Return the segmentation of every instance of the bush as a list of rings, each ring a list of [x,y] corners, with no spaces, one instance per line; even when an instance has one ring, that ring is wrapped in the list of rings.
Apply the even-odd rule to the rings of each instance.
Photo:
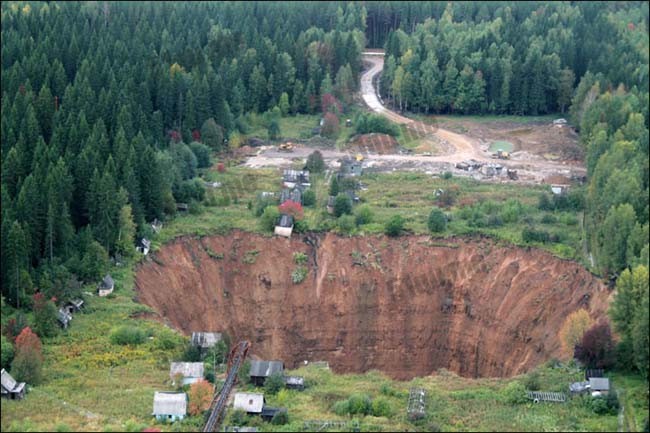
[[[444,213],[440,208],[434,207],[431,212],[429,216],[428,223],[428,227],[431,232],[437,233],[445,231],[447,222],[446,217]]]
[[[175,183],[172,187],[173,197],[177,202],[186,203],[195,200],[199,202],[204,200],[205,196],[205,188],[203,185],[201,180],[197,179],[190,180],[185,180],[179,183]]]
[[[285,383],[283,373],[277,372],[267,377],[264,383],[264,389],[267,394],[274,395],[285,386]]]
[[[324,171],[326,166],[325,165],[321,151],[316,150],[309,155],[306,162],[305,169],[313,173],[320,173]]]
[[[162,329],[156,336],[154,343],[155,348],[159,350],[165,351],[169,351],[174,349],[182,344],[182,337],[172,331],[168,329]]]
[[[110,340],[112,344],[123,345],[138,345],[143,343],[146,339],[146,333],[139,328],[132,326],[127,325],[123,325],[113,330],[110,335]]]
[[[53,301],[46,298],[43,293],[38,293],[33,296],[34,329],[34,331],[41,337],[51,337],[57,334],[59,330],[58,318],[58,311]]]
[[[554,210],[554,207],[547,193],[541,193],[538,200],[538,209],[545,211],[550,211]]]
[[[28,327],[25,327],[16,338],[16,344],[15,357],[11,366],[11,372],[13,377],[18,381],[28,382],[31,386],[39,384],[42,378],[42,366],[43,362],[42,345],[37,335]]]
[[[242,365],[237,375],[238,377],[239,382],[243,384],[246,384],[250,382],[250,371],[251,365],[249,360],[246,360]]]
[[[347,194],[339,193],[335,199],[334,209],[334,213],[337,218],[345,214],[350,214],[352,211],[352,203],[350,198]]]
[[[441,177],[446,180],[452,179],[453,177],[453,173],[449,171],[444,171],[446,172],[443,172]]]
[[[315,204],[316,200],[316,195],[314,191],[310,189],[307,189],[303,194],[302,199],[304,207],[305,206],[311,206]]]
[[[280,214],[285,214],[289,215],[293,217],[294,221],[302,220],[304,217],[304,211],[301,204],[297,202],[290,200],[286,200],[285,202],[278,206],[278,211],[279,209]]]
[[[182,356],[182,360],[186,362],[197,362],[201,361],[201,349],[198,347],[191,344],[191,341],[187,341],[184,352]]]
[[[362,225],[371,223],[373,219],[373,214],[372,210],[369,205],[365,204],[358,207],[355,212],[356,222],[357,225]]]
[[[276,206],[267,206],[264,210],[261,218],[260,223],[263,229],[267,231],[273,231],[276,224],[280,216],[280,212]]]
[[[539,372],[535,371],[533,372],[532,372],[527,376],[525,380],[524,385],[526,389],[532,391],[536,391],[540,389]]]
[[[399,135],[399,127],[380,115],[359,113],[355,118],[354,122],[355,124],[355,131],[357,134],[378,133],[388,134],[395,137]]]
[[[209,409],[212,401],[214,391],[212,384],[205,380],[201,379],[191,385],[188,394],[189,401],[188,408],[189,415],[197,415]]]
[[[293,259],[295,264],[301,265],[307,263],[308,257],[307,255],[301,252],[296,252],[294,253],[293,254]]]
[[[618,398],[614,389],[610,389],[609,393],[605,396],[588,397],[588,407],[595,413],[599,415],[617,415],[620,405]]]
[[[303,233],[309,230],[309,225],[307,221],[303,219],[301,220],[294,221],[294,225],[293,232],[298,233]]]
[[[404,219],[399,215],[395,215],[389,219],[385,226],[385,234],[392,237],[395,237],[400,235],[404,227]]]
[[[548,213],[545,213],[540,220],[541,223],[544,224],[553,224],[557,222],[557,218],[553,215]]]
[[[341,215],[337,220],[337,226],[340,232],[344,234],[348,234],[352,233],[356,226],[355,217],[351,215]]]
[[[293,284],[298,284],[302,282],[306,277],[308,273],[308,269],[306,267],[302,266],[298,266],[291,274]]]
[[[274,197],[270,196],[263,197],[260,193],[256,198],[253,206],[253,212],[256,217],[260,217],[263,213],[266,207],[276,205],[278,200]]]
[[[336,176],[332,176],[332,178],[330,182],[329,193],[330,196],[337,196],[339,193],[339,184],[338,180]]]
[[[348,414],[350,410],[349,407],[349,401],[347,400],[340,400],[335,403],[332,408],[332,411],[336,414],[340,416],[344,416]]]
[[[274,415],[271,421],[272,426],[273,425],[284,425],[288,423],[289,423],[289,418],[288,414],[286,410],[281,410]]]
[[[379,397],[372,400],[372,415],[378,417],[385,417],[389,418],[392,414],[392,410],[389,402],[386,398]]]
[[[540,231],[527,227],[522,230],[522,240],[525,242],[538,242],[545,243],[550,241],[550,234],[545,231]]]
[[[521,382],[517,381],[513,381],[504,388],[501,393],[502,398],[506,403],[514,405],[515,404],[521,404],[527,402],[526,393],[526,388]]]
[[[348,398],[349,406],[349,413],[353,415],[358,414],[367,415],[371,413],[372,409],[371,399],[368,395],[364,394],[353,394]]]
[[[247,421],[247,414],[244,410],[238,409],[237,409],[233,411],[232,410],[230,422],[233,426],[242,426],[246,425]]]

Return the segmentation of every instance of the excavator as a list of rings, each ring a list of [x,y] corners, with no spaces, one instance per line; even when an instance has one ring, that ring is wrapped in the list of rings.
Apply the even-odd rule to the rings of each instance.
[[[286,143],[281,143],[278,148],[281,151],[289,152],[293,151],[294,147],[294,146],[292,142],[284,142]]]
[[[510,159],[510,153],[506,151],[500,150],[498,150],[496,154],[493,155],[494,158],[508,160],[506,159]]]

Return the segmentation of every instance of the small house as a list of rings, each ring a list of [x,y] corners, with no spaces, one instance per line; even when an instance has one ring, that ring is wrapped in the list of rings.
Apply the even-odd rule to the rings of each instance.
[[[282,214],[279,223],[275,226],[274,233],[277,235],[286,237],[290,238],[292,233],[293,227],[293,217],[286,214]]]
[[[206,187],[211,188],[218,188],[222,186],[222,183],[217,181],[211,182],[205,181],[204,184]]]
[[[79,298],[75,298],[67,302],[64,307],[67,311],[67,312],[71,314],[75,312],[80,312],[84,304],[83,300]]]
[[[352,125],[352,120],[348,118],[347,120],[346,118],[346,127],[351,127]]]
[[[254,360],[251,361],[250,374],[251,382],[258,386],[264,385],[266,378],[276,373],[283,373],[283,361],[268,361]]]
[[[100,298],[101,297],[106,296],[114,291],[114,281],[108,273],[103,279],[99,286],[98,290]]]
[[[467,171],[468,170],[469,170],[470,165],[465,162],[460,162],[456,163],[456,168]]]
[[[568,190],[568,185],[556,184],[552,184],[551,186],[551,190],[554,195],[561,195],[565,194]]]
[[[225,432],[237,432],[246,433],[250,432],[252,433],[257,432],[259,431],[257,427],[241,426],[225,426],[224,429]]]
[[[235,394],[233,406],[234,410],[242,410],[249,414],[254,414],[258,415],[261,414],[265,403],[265,400],[263,394],[255,393],[245,393],[241,392]]]
[[[203,350],[206,350],[216,345],[220,341],[222,340],[222,334],[214,332],[192,332],[191,340],[191,344],[196,347],[198,347]]]
[[[57,319],[61,326],[65,329],[67,329],[71,320],[72,320],[72,316],[65,307],[62,307],[58,309]]]
[[[356,161],[346,157],[341,162],[340,172],[343,177],[347,177],[349,176],[354,177],[361,176],[363,171],[362,168],[362,164],[360,161]]]
[[[334,214],[335,206],[335,201],[336,197],[334,196],[330,196],[328,197],[327,206],[327,210],[328,214]]]
[[[176,207],[178,211],[187,212],[189,209],[189,205],[186,203],[177,203]]]
[[[311,186],[310,181],[310,175],[308,170],[294,170],[288,169],[283,171],[282,181],[285,188],[293,188],[297,186],[307,187]]]
[[[599,378],[605,377],[604,374],[604,370],[602,369],[586,369],[585,372],[585,379],[587,382],[590,378],[594,377]]]
[[[179,377],[181,377],[182,385],[192,384],[204,378],[204,364],[201,362],[172,362],[170,366],[170,377],[173,383]]]
[[[146,239],[147,238],[143,238],[138,242],[138,246],[136,248],[137,250],[145,255],[147,255],[150,250],[151,245],[151,241]]]
[[[610,386],[609,378],[595,378],[593,377],[589,379],[589,385],[592,395],[592,396],[604,394],[603,395],[609,394]]]
[[[553,125],[560,126],[565,125],[567,124],[567,120],[563,118],[560,118],[553,120]]]
[[[183,419],[186,415],[187,409],[187,400],[186,393],[182,392],[154,392],[153,416],[159,421],[165,421],[172,422]]]
[[[588,391],[590,387],[589,385],[589,381],[583,381],[581,382],[575,382],[570,384],[569,386],[569,390],[572,395],[582,394]]]
[[[261,418],[265,421],[270,422],[277,413],[282,412],[286,412],[286,408],[278,408],[270,407],[265,405],[262,410],[261,415],[260,413]]]
[[[304,378],[299,376],[285,376],[285,384],[286,388],[291,389],[300,390],[304,390]]]
[[[3,368],[0,373],[0,389],[2,398],[15,399],[23,399],[25,395],[25,382],[18,382]]]

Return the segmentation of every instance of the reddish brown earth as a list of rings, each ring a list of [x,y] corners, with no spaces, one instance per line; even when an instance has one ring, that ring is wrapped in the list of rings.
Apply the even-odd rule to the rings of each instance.
[[[361,372],[377,368],[398,379],[427,375],[443,367],[469,377],[509,376],[523,372],[552,357],[560,357],[559,329],[568,314],[584,306],[595,319],[604,315],[609,294],[601,282],[578,264],[556,258],[544,251],[499,245],[489,240],[452,239],[441,242],[422,236],[387,238],[382,236],[343,238],[333,234],[313,235],[319,246],[312,249],[299,234],[290,239],[270,238],[243,232],[234,232],[230,235],[201,238],[179,238],[163,247],[137,270],[136,288],[140,302],[151,306],[171,324],[186,333],[203,330],[224,331],[236,339],[249,339],[252,343],[252,354],[265,359],[281,359],[290,368],[307,361],[326,360],[336,372]],[[292,284],[291,273],[296,267],[291,254],[298,251],[310,255],[308,277],[300,284]]]

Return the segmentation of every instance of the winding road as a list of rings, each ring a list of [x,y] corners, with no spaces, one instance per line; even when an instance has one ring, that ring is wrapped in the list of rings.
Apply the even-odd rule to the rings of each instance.
[[[477,177],[482,180],[500,182],[508,181],[504,176],[482,177],[476,172],[469,172],[455,168],[456,163],[471,160],[487,163],[498,163],[504,167],[517,170],[520,179],[516,182],[533,183],[541,183],[550,176],[559,175],[569,177],[586,175],[585,167],[550,161],[539,156],[527,154],[522,157],[516,155],[510,160],[494,160],[488,152],[481,150],[479,141],[471,137],[440,128],[435,125],[407,118],[387,108],[378,96],[373,84],[374,78],[383,70],[384,56],[383,50],[364,51],[362,59],[369,68],[362,75],[360,81],[361,95],[366,105],[373,111],[400,125],[403,134],[413,134],[414,138],[430,139],[441,152],[436,156],[404,154],[379,154],[373,151],[371,143],[365,155],[364,165],[378,171],[412,170],[430,173],[450,171],[457,175]],[[291,153],[281,152],[274,147],[263,148],[258,154],[247,159],[245,165],[254,168],[274,166],[279,167],[290,166],[293,158],[306,158],[314,149],[298,146]],[[337,160],[347,156],[353,156],[350,151],[342,151],[331,149],[321,149],[324,158],[329,165],[335,169],[338,165]]]

